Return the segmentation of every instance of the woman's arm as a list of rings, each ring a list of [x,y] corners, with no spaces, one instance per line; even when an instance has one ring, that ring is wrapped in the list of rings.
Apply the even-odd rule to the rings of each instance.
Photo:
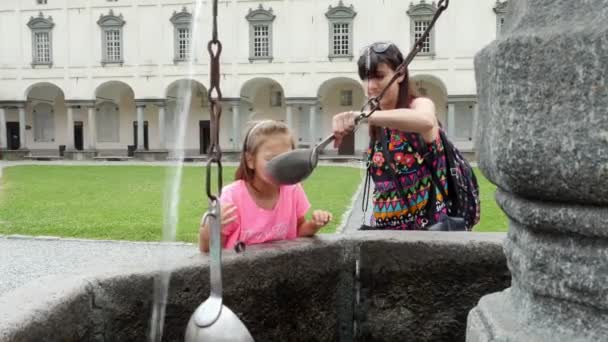
[[[412,103],[412,108],[401,108],[390,110],[375,111],[368,119],[368,123],[375,126],[388,127],[404,131],[413,132],[421,134],[426,142],[432,142],[437,138],[438,132],[438,122],[436,117],[434,104],[429,98],[416,98]]]
[[[428,98],[416,98],[412,103],[412,108],[402,108],[390,110],[379,110],[375,112],[367,119],[369,124],[375,126],[395,128],[403,131],[420,133],[427,142],[432,142],[437,138],[439,126],[437,121],[434,103]],[[340,144],[343,137],[353,131],[355,124],[355,119],[360,113],[352,112],[345,112],[335,115],[333,119],[333,131],[336,138],[336,147]]]

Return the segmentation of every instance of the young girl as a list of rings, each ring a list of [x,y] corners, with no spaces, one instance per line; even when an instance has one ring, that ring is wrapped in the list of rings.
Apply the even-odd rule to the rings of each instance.
[[[332,219],[331,213],[320,210],[315,210],[310,221],[305,220],[305,215],[310,208],[310,204],[300,184],[284,186],[274,185],[264,171],[267,162],[277,155],[294,149],[294,141],[288,127],[283,123],[271,120],[265,120],[257,123],[250,128],[244,140],[240,163],[236,172],[235,181],[223,188],[221,197],[222,247],[231,248],[240,242],[248,245],[295,238],[312,236]],[[201,252],[209,252],[209,226],[201,221],[199,245]]]

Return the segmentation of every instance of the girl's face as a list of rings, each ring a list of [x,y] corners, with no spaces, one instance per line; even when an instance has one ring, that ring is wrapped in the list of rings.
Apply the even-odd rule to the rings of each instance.
[[[391,67],[385,63],[378,64],[376,73],[363,80],[363,86],[369,99],[370,98],[378,96],[383,89],[390,81],[395,73]],[[399,89],[399,84],[404,81],[404,76],[400,76],[388,89],[380,102],[381,109],[392,109],[396,108],[398,99]]]
[[[249,168],[254,170],[254,180],[262,181],[264,183],[273,184],[272,180],[266,173],[266,163],[278,155],[292,150],[292,138],[287,134],[274,134],[268,136],[262,137],[263,140],[261,141],[255,154],[247,153],[246,156],[247,165]]]

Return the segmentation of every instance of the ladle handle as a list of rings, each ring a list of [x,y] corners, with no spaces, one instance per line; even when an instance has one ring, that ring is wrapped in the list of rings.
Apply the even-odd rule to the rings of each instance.
[[[222,295],[222,281],[221,258],[222,247],[221,244],[221,205],[219,200],[210,201],[210,208],[211,213],[209,218],[210,240],[210,275],[211,297],[218,297],[221,301]]]
[[[334,140],[335,140],[335,136],[336,135],[332,134],[319,143],[314,149],[317,151],[320,151],[324,149],[328,144]],[[355,121],[353,131],[354,133],[358,128],[359,124],[366,118],[363,112],[360,115],[355,118]]]

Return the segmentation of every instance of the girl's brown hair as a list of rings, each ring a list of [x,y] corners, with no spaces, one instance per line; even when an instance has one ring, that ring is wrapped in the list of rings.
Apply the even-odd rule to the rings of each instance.
[[[383,63],[387,65],[391,70],[395,71],[400,64],[404,62],[404,57],[396,45],[390,44],[386,50],[380,53],[376,52],[372,47],[368,48],[365,53],[362,53],[358,61],[358,75],[362,81],[371,77],[376,77],[378,66]],[[399,90],[396,108],[409,108],[412,101],[416,98],[415,89],[409,78],[409,72],[406,70],[403,81],[399,85]],[[375,141],[379,127],[370,125],[369,128],[370,137]]]
[[[272,120],[264,120],[260,121],[254,122],[248,130],[246,134],[243,142],[239,165],[235,174],[235,180],[242,180],[249,183],[253,180],[255,170],[248,167],[247,162],[247,154],[255,156],[261,144],[270,136],[283,134],[290,137],[292,150],[296,146],[289,128],[284,122]]]

